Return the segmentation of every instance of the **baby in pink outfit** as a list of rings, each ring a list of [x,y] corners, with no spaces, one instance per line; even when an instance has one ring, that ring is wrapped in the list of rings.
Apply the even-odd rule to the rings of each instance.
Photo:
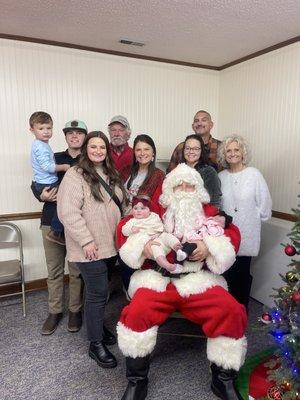
[[[195,220],[195,225],[194,229],[188,230],[182,238],[181,241],[184,243],[182,249],[177,250],[177,260],[182,261],[186,259],[193,252],[196,247],[196,244],[188,242],[193,242],[198,240],[202,240],[206,235],[215,236],[220,236],[224,234],[224,230],[221,224],[217,217],[208,217],[208,218],[203,215],[199,215]]]

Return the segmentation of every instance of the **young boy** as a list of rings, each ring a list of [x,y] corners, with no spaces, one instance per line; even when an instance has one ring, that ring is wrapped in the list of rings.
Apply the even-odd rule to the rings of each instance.
[[[46,186],[50,189],[58,186],[58,180],[56,172],[65,171],[70,168],[69,164],[56,165],[54,159],[54,154],[48,142],[53,133],[53,122],[51,117],[47,112],[39,111],[32,114],[29,120],[30,130],[34,135],[35,139],[32,144],[31,153],[31,161],[33,172],[33,184],[39,195]],[[58,219],[56,212],[51,222],[51,229],[46,238],[50,240],[62,245],[66,244],[65,243],[63,230],[63,226]]]

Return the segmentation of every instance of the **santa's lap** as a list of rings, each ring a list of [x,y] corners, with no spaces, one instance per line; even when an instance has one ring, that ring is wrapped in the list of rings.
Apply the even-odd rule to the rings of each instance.
[[[225,289],[220,286],[213,286],[202,293],[192,294],[186,297],[181,297],[173,283],[169,283],[165,291],[161,292],[146,288],[139,288],[135,293],[129,305],[124,308],[121,314],[120,323],[127,328],[135,332],[143,332],[155,327],[162,325],[174,311],[180,311],[186,318],[200,326],[207,337],[211,338],[215,338],[219,336],[224,336],[235,339],[243,338],[245,332],[247,321],[246,313],[244,307],[235,300]]]

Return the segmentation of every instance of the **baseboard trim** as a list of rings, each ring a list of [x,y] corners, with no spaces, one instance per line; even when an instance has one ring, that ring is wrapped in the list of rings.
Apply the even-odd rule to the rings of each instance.
[[[42,278],[44,279],[40,279],[31,281],[25,283],[25,292],[29,292],[48,289],[47,288],[47,278]],[[14,284],[1,285],[0,288],[0,297],[3,296],[7,296],[20,293],[22,292],[21,285],[20,283],[12,283]],[[69,283],[69,276],[68,274],[64,276],[64,283],[67,284]]]

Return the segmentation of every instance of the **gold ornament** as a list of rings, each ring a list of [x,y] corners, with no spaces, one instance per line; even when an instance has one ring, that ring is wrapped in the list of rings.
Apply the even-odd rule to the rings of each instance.
[[[292,271],[288,271],[290,272],[287,272],[285,276],[288,282],[293,283],[293,282],[297,282],[298,280],[298,274]]]
[[[292,289],[288,286],[284,286],[280,288],[279,291],[281,294],[288,294],[292,293]]]

